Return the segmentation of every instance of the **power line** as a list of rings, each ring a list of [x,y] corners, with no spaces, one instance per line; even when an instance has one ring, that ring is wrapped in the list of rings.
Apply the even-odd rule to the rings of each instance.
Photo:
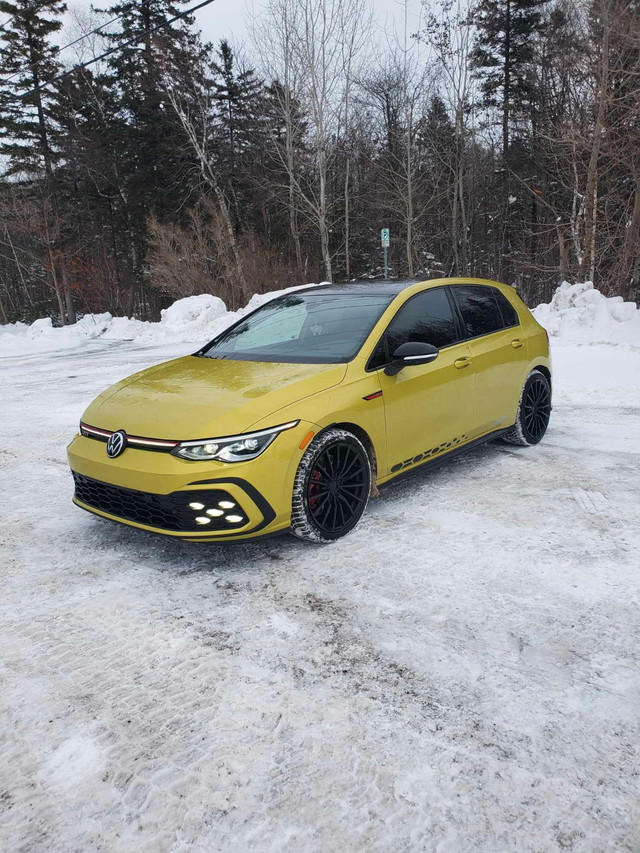
[[[8,24],[16,18],[23,16],[27,11],[28,13],[29,9],[25,4],[25,8],[20,10],[7,18],[0,26],[0,32],[4,30]]]
[[[144,30],[131,39],[104,52],[100,55],[83,63],[81,63],[66,71],[59,74],[35,87],[31,90],[19,96],[16,96],[10,100],[23,100],[37,93],[47,87],[59,81],[76,72],[88,67],[120,50],[125,48],[137,42],[142,38],[152,34],[167,26],[212,3],[215,0],[201,0],[203,1],[195,5],[173,17],[151,28]]]
[[[17,13],[8,18],[1,24],[0,25],[0,32],[4,30],[9,23],[15,18],[17,17]]]
[[[72,47],[87,38],[119,20],[123,17],[125,13],[122,14],[104,23],[91,31],[80,36],[73,41],[60,48],[56,48],[55,52],[55,56]],[[8,83],[28,70],[36,67],[39,63],[35,62],[28,65],[16,72],[5,80],[0,82],[4,85]]]

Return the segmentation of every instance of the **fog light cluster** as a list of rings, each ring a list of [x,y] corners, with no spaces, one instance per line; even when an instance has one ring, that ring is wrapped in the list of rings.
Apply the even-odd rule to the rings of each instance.
[[[206,508],[204,503],[200,502],[193,502],[189,503],[189,508],[197,512],[204,510],[206,514],[196,516],[195,520],[197,524],[202,526],[210,524],[212,519],[224,516],[224,521],[230,524],[236,524],[247,521],[246,517],[238,512],[239,508],[235,502],[227,500],[223,500],[218,502],[216,507]],[[236,507],[236,513],[225,514],[225,511],[232,510]]]

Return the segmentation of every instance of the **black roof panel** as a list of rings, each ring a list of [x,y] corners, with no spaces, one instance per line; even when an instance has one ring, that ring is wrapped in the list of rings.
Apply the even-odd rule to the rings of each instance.
[[[383,294],[393,298],[406,288],[419,282],[419,278],[414,280],[407,280],[395,281],[384,280],[354,281],[342,283],[322,284],[311,287],[304,288],[301,292],[312,293],[320,293],[330,295],[339,295],[347,293],[355,293],[365,295]]]

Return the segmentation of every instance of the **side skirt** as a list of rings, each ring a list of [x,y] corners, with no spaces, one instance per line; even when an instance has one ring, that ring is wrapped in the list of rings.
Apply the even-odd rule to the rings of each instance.
[[[383,489],[387,486],[409,477],[417,473],[436,468],[452,459],[464,454],[468,451],[498,438],[502,435],[510,432],[513,428],[513,424],[506,428],[502,428],[491,432],[469,442],[454,448],[436,457],[426,460],[397,473],[393,475],[383,483],[378,485],[378,489]]]

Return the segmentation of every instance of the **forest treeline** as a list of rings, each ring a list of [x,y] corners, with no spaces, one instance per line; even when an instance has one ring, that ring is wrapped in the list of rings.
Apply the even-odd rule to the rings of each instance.
[[[210,291],[235,308],[253,294],[305,281],[381,277],[380,228],[391,228],[390,271],[393,276],[475,275],[510,282],[530,304],[546,300],[561,279],[592,279],[603,292],[638,300],[640,289],[640,1],[631,0],[441,0],[425,3],[418,29],[409,23],[382,34],[367,0],[260,0],[246,45],[237,52],[228,42],[204,43],[186,6],[172,0],[123,0],[63,28],[64,0],[0,0],[0,323],[49,315],[62,324],[74,322],[78,312],[101,311],[151,318],[173,298]]]

